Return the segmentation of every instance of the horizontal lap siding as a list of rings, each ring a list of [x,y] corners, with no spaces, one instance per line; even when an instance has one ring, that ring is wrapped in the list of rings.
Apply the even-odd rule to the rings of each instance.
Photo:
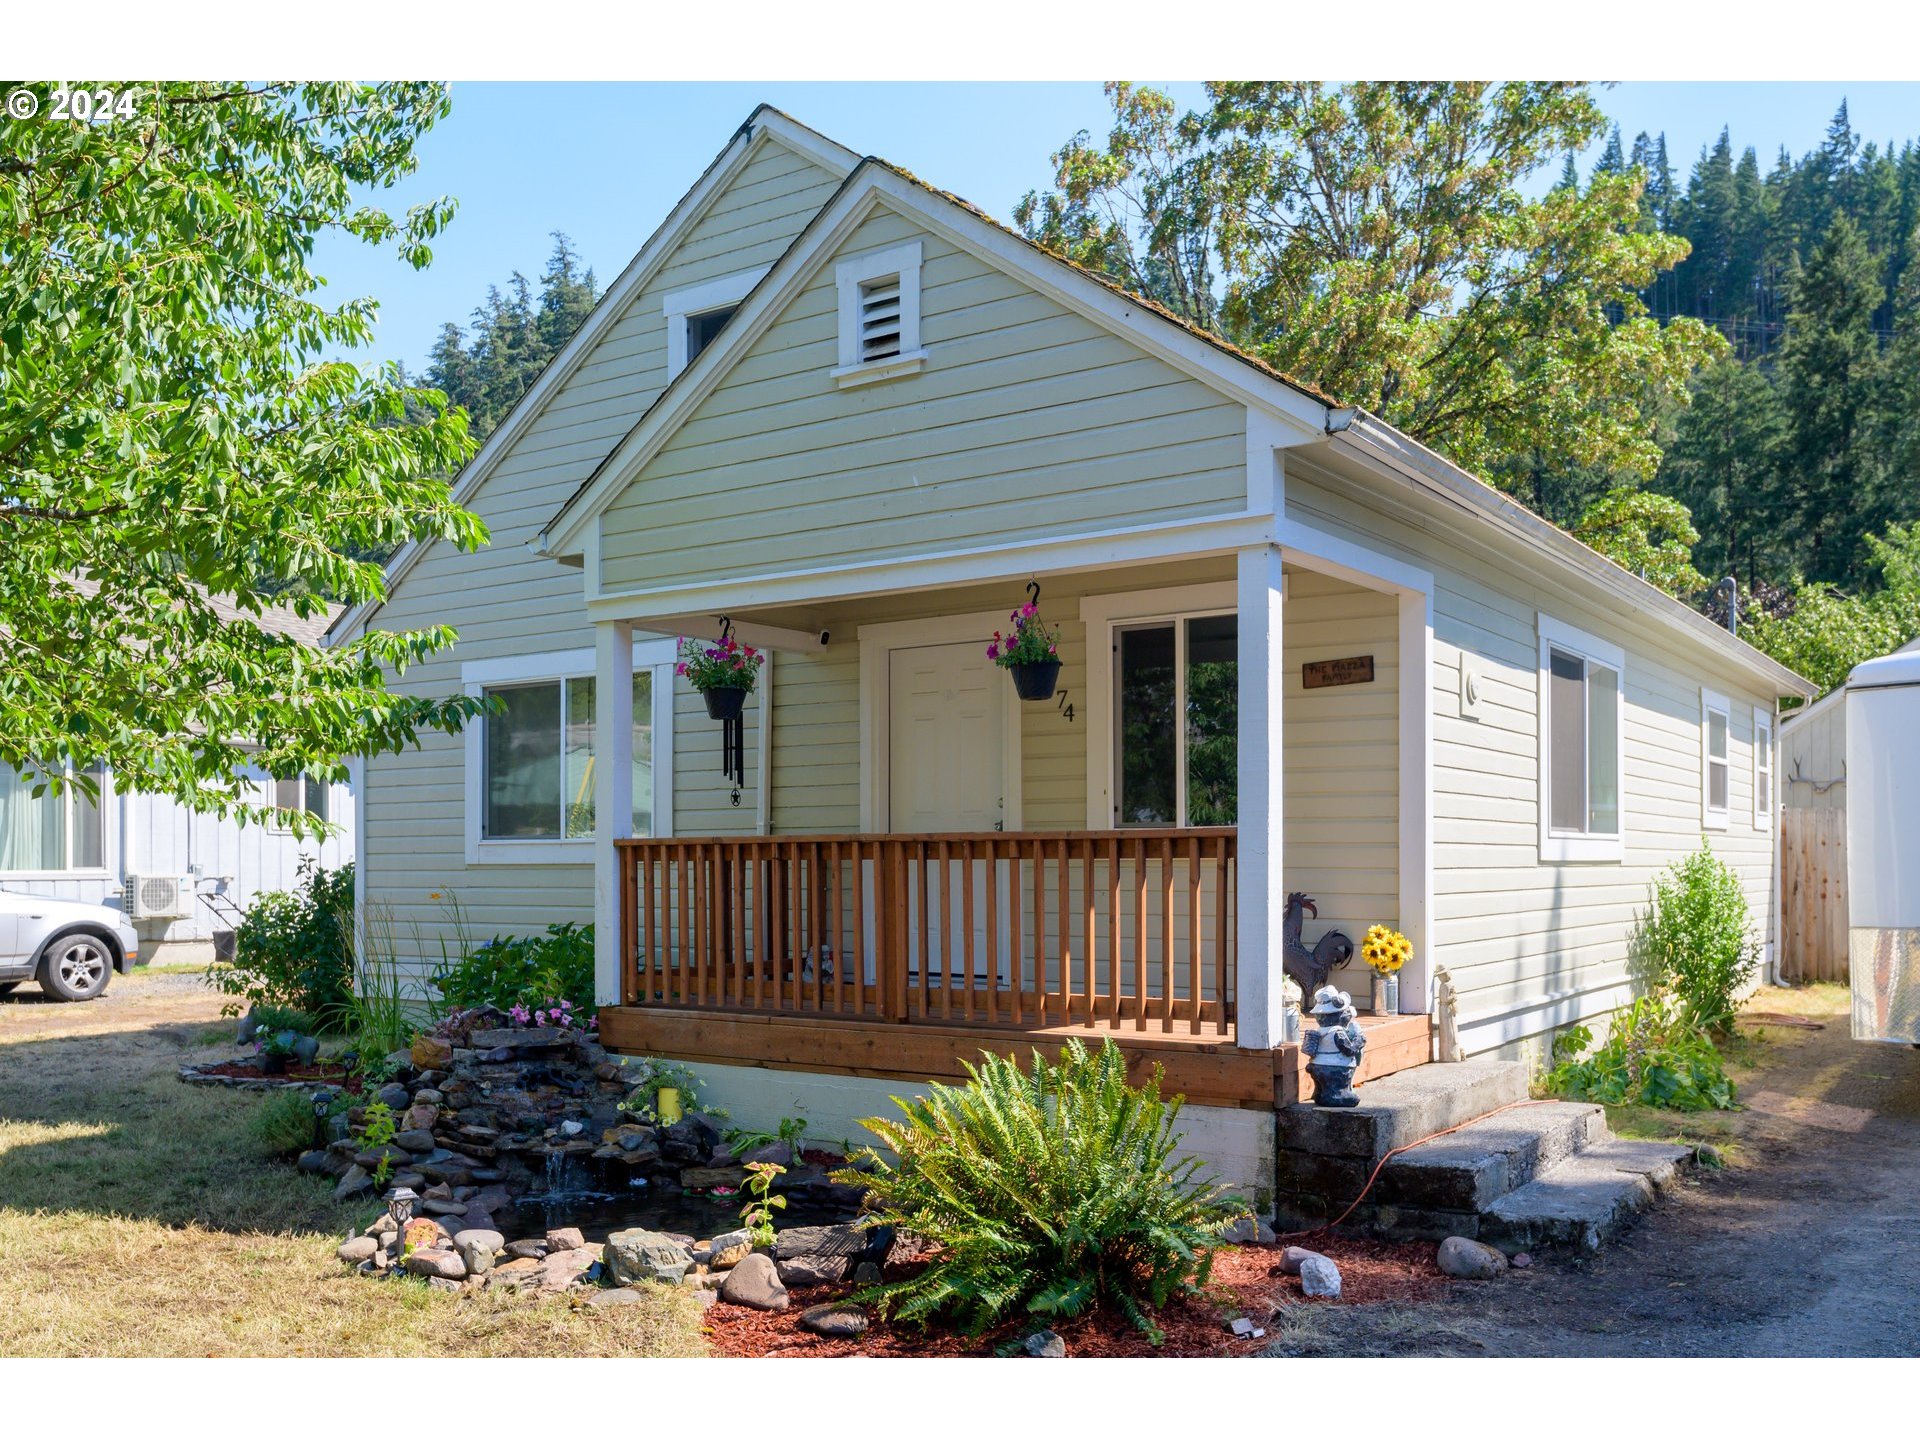
[[[838,178],[772,142],[765,142],[488,477],[469,505],[490,527],[491,544],[473,555],[435,544],[401,583],[373,624],[394,631],[448,623],[460,633],[456,649],[406,673],[400,688],[419,695],[455,693],[463,660],[592,648],[580,571],[531,554],[526,545],[654,401],[667,381],[663,294],[774,262],[837,186]],[[592,865],[466,866],[464,856],[464,743],[461,738],[427,734],[406,754],[371,758],[367,766],[364,873],[377,937],[414,965],[437,965],[443,938],[450,947],[498,933],[536,933],[551,922],[592,918]],[[718,726],[689,691],[676,695],[675,788],[677,804],[709,832],[752,827],[751,798],[734,811],[719,767]],[[753,740],[758,708],[749,708],[747,758],[750,782],[758,764]],[[450,901],[457,901],[466,923],[465,936],[451,937]]]
[[[1302,935],[1309,947],[1328,929],[1343,929],[1358,945],[1370,924],[1398,925],[1398,710],[1399,676],[1397,599],[1306,571],[1289,570],[1284,608],[1283,780],[1284,880],[1287,891],[1302,891],[1316,902],[1318,916],[1305,922]],[[1302,668],[1307,662],[1372,655],[1376,677],[1369,683],[1305,689]],[[1362,996],[1367,990],[1370,973],[1358,962],[1335,975],[1336,982]]]
[[[842,392],[829,376],[837,361],[837,295],[829,262],[651,460],[602,520],[602,581],[609,589],[664,584],[715,573],[746,574],[1002,541],[1008,534],[1076,534],[1113,526],[1236,511],[1244,507],[1244,410],[974,257],[882,210],[864,222],[840,250],[849,254],[917,238],[923,243],[922,338],[929,360],[917,375]]]
[[[1629,936],[1648,903],[1649,885],[1668,864],[1707,842],[1740,876],[1760,939],[1772,938],[1773,834],[1754,825],[1752,779],[1753,706],[1771,709],[1773,699],[1711,652],[1632,619],[1575,602],[1562,590],[1465,547],[1446,543],[1360,502],[1340,481],[1289,471],[1288,509],[1331,527],[1369,536],[1434,572],[1434,957],[1450,969],[1458,994],[1463,1043],[1468,1052],[1540,1053],[1556,1028],[1609,1010],[1630,985]],[[1541,612],[1619,645],[1626,651],[1626,856],[1623,863],[1544,864],[1539,861],[1537,617]],[[1728,829],[1702,830],[1700,691],[1702,683],[1732,699]],[[1462,652],[1481,656],[1484,685],[1480,719],[1462,718],[1457,692]]]

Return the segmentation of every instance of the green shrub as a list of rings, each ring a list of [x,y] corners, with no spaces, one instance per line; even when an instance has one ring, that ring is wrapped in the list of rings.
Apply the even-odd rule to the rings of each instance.
[[[250,1120],[251,1133],[267,1153],[278,1156],[296,1154],[312,1147],[315,1139],[315,1126],[310,1097],[304,1089],[287,1087],[275,1090],[267,1096]]]
[[[921,1275],[869,1292],[882,1311],[914,1324],[949,1315],[977,1334],[1020,1312],[1068,1317],[1106,1300],[1157,1342],[1162,1336],[1147,1312],[1206,1282],[1219,1233],[1244,1208],[1198,1178],[1199,1161],[1174,1157],[1179,1099],[1161,1101],[1158,1071],[1144,1089],[1128,1086],[1122,1052],[1110,1041],[1095,1055],[1075,1039],[1052,1066],[1036,1051],[1031,1076],[1011,1061],[988,1055],[964,1087],[932,1086],[926,1099],[896,1100],[906,1120],[869,1119],[862,1123],[899,1159],[894,1165],[869,1148],[861,1156],[865,1168],[841,1172],[841,1179],[868,1186],[874,1211],[862,1223],[895,1225],[932,1243],[936,1258]]]
[[[1738,876],[1703,845],[1699,851],[1671,865],[1653,886],[1652,905],[1638,938],[1654,986],[1671,988],[1697,1025],[1723,1033],[1732,1027],[1738,991],[1752,974],[1759,957],[1748,905]]]
[[[517,1005],[564,999],[583,1011],[592,1012],[594,999],[594,927],[568,923],[549,926],[545,934],[537,937],[494,937],[433,977],[444,1003],[461,1010],[489,1004],[505,1011]]]
[[[275,1004],[256,1004],[251,1007],[251,1012],[257,1021],[259,1030],[276,1032],[290,1030],[302,1035],[313,1035],[321,1032],[322,1026],[319,1018],[305,1011]]]
[[[1575,1026],[1554,1041],[1555,1064],[1546,1077],[1544,1088],[1559,1096],[1608,1104],[1637,1104],[1683,1111],[1734,1108],[1736,1091],[1714,1042],[1685,1006],[1663,993],[1642,997],[1617,1015],[1605,1044],[1579,1059],[1592,1043],[1592,1032],[1585,1026]]]
[[[352,935],[354,884],[352,864],[328,872],[309,858],[300,862],[300,888],[291,892],[272,892],[256,897],[236,934],[234,960],[210,967],[207,981],[220,991],[254,1006],[265,1005],[304,1012],[325,1029],[340,1028],[353,990]]]

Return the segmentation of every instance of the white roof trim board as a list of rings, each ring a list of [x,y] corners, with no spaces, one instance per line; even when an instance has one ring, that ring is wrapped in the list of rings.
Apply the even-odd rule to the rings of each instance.
[[[680,240],[764,142],[772,139],[834,173],[849,174],[859,162],[859,156],[771,107],[762,104],[748,118],[606,291],[578,330],[531,385],[456,478],[451,498],[464,505],[477,491],[500,460],[563,387],[671,255]],[[395,552],[386,566],[386,593],[389,597],[433,542],[410,542]],[[346,638],[385,603],[383,599],[352,607],[329,627],[327,641]]]

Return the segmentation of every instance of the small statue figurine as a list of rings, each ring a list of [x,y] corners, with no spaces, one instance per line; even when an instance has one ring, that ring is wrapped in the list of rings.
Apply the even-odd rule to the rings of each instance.
[[[1303,1026],[1302,1013],[1303,992],[1299,984],[1289,975],[1283,975],[1282,987],[1283,999],[1283,1043],[1296,1044],[1301,1043]]]
[[[1441,1063],[1454,1063],[1463,1059],[1460,1042],[1457,1017],[1458,995],[1447,967],[1439,966],[1434,971],[1437,1057]]]
[[[1318,1027],[1304,1036],[1307,1072],[1314,1083],[1314,1105],[1349,1109],[1361,1103],[1351,1084],[1366,1042],[1349,995],[1330,985],[1317,990],[1312,1015]]]

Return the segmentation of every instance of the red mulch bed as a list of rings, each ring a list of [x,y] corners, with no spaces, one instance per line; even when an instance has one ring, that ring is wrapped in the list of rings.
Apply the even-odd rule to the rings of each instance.
[[[1238,1314],[1265,1328],[1271,1304],[1362,1304],[1436,1299],[1452,1282],[1437,1268],[1433,1244],[1316,1236],[1309,1245],[1335,1261],[1341,1271],[1344,1293],[1339,1301],[1307,1300],[1297,1277],[1276,1274],[1282,1245],[1226,1247],[1217,1254],[1207,1293],[1175,1302],[1155,1317],[1165,1333],[1165,1343],[1155,1346],[1115,1311],[1098,1311],[1050,1325],[1063,1339],[1070,1357],[1236,1357],[1256,1354],[1270,1343],[1268,1337],[1236,1339],[1226,1326]],[[787,1312],[766,1313],[717,1301],[707,1312],[705,1332],[715,1354],[731,1357],[986,1357],[1048,1324],[1030,1317],[974,1339],[946,1330],[896,1327],[875,1319],[865,1336],[853,1340],[821,1338],[799,1327],[800,1312],[809,1306],[843,1299],[854,1287],[842,1285],[795,1289]],[[910,1275],[912,1266],[888,1264],[888,1280]]]
[[[200,1073],[285,1084],[306,1083],[326,1083],[351,1093],[358,1093],[362,1087],[361,1077],[349,1074],[345,1067],[335,1061],[318,1061],[309,1066],[290,1061],[283,1074],[267,1075],[254,1062],[225,1062],[197,1067]]]

